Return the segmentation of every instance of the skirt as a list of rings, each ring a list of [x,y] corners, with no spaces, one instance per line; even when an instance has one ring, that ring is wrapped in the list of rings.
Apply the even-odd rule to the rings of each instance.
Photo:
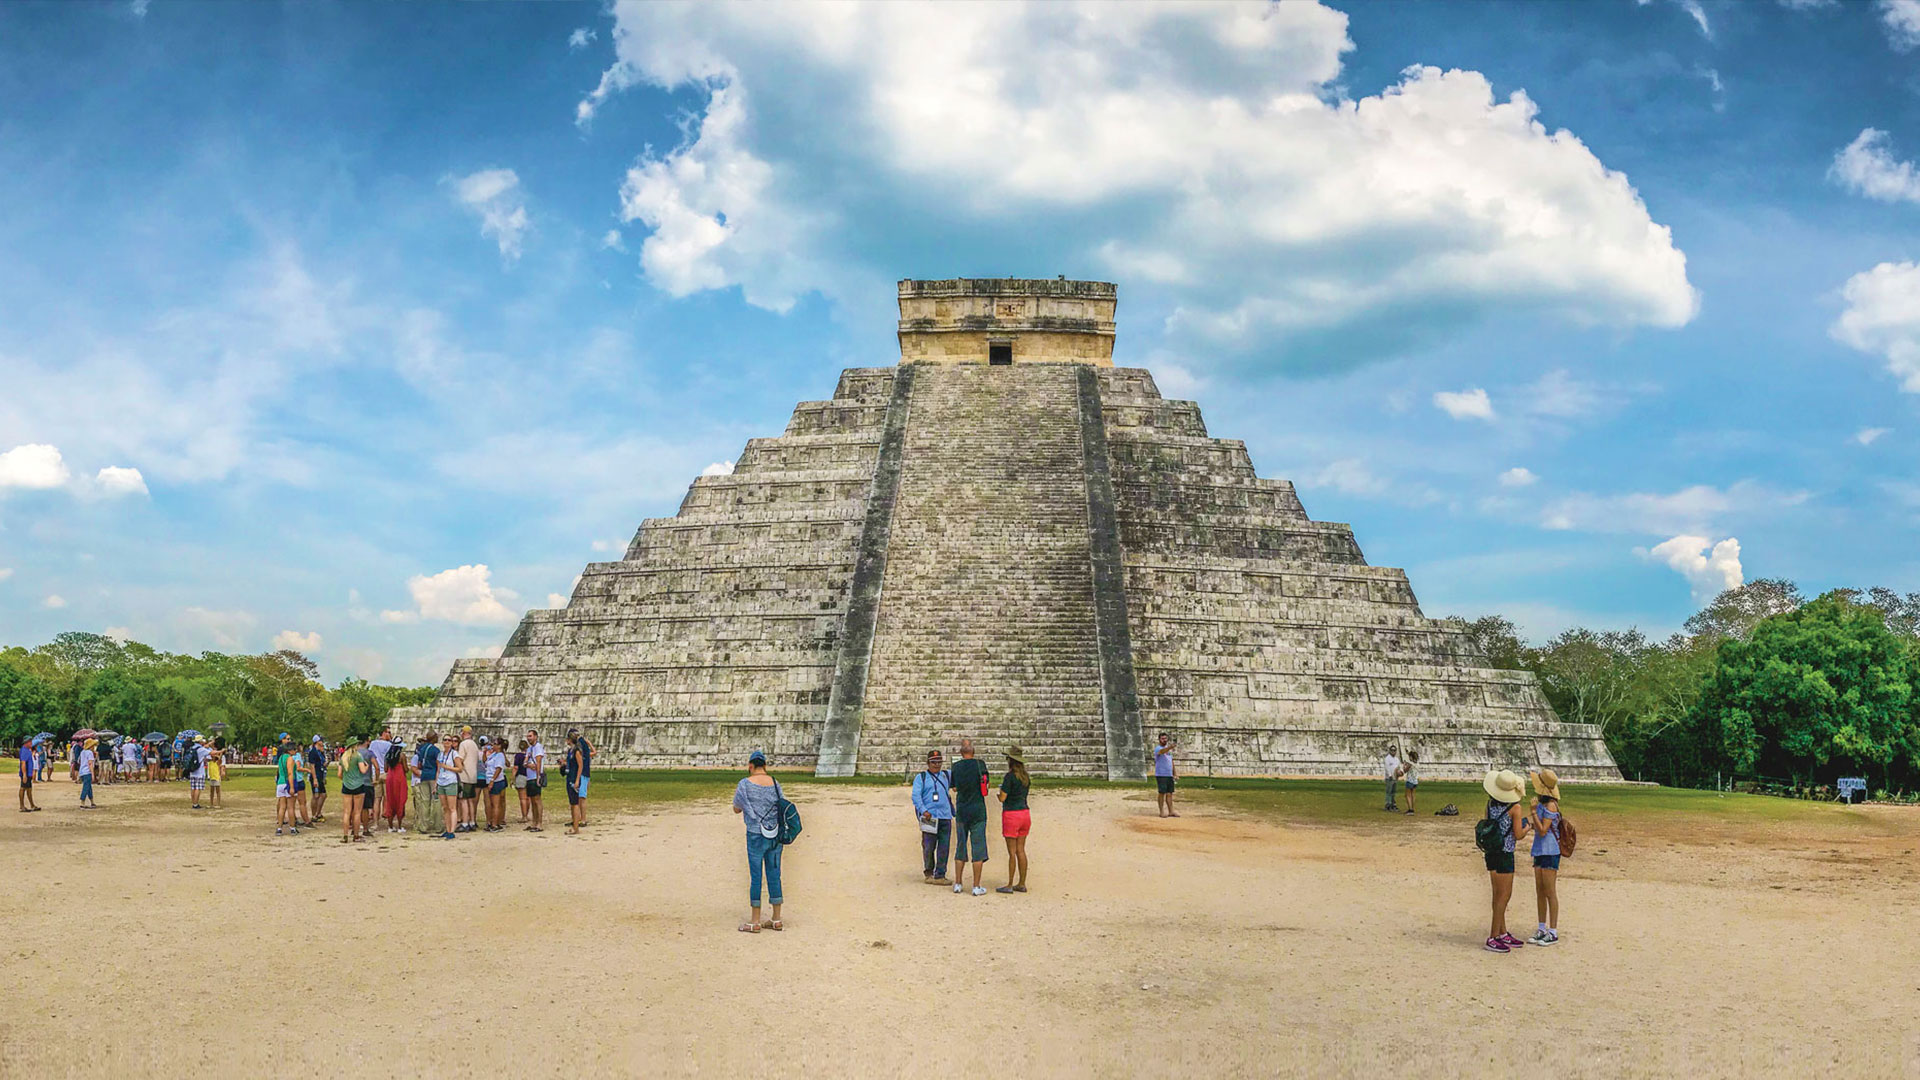
[[[407,801],[408,774],[403,770],[396,768],[388,772],[385,782],[386,787],[385,794],[386,805],[391,815],[395,817],[403,816]]]
[[[1030,810],[1003,810],[1002,819],[1002,833],[1004,838],[1023,838],[1029,835],[1031,824]]]

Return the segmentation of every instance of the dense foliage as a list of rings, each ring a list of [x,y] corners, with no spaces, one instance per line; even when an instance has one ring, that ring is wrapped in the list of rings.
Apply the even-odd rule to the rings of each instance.
[[[156,730],[170,735],[186,728],[207,731],[217,724],[239,747],[260,747],[280,732],[326,735],[330,740],[375,731],[395,706],[429,703],[433,689],[380,686],[349,678],[330,690],[319,682],[317,664],[291,649],[241,657],[209,652],[197,656],[163,653],[140,643],[74,631],[34,649],[15,647],[0,650],[0,745],[12,745],[43,730],[62,735],[83,728],[109,729],[135,737]]]
[[[1878,790],[1911,790],[1920,786],[1920,593],[1840,589],[1807,602],[1790,581],[1759,580],[1723,593],[1663,643],[1650,640],[1638,631],[1568,630],[1537,648],[1520,641],[1511,623],[1494,615],[1466,625],[1467,631],[1496,667],[1532,670],[1563,720],[1598,725],[1626,777],[1695,787],[1733,778],[1770,778],[1796,783],[1830,783],[1838,776],[1863,776]]]

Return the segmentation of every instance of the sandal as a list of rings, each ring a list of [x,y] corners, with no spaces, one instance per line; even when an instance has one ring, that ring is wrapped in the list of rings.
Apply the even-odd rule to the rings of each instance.
[[[761,924],[762,928],[778,932],[783,930],[783,924],[782,920],[767,920]]]
[[[748,922],[744,922],[737,927],[740,932],[753,933],[760,933],[760,928],[759,924]]]
[[[995,892],[1003,894],[1012,894],[1016,891],[1013,886],[1009,885],[996,888]]]

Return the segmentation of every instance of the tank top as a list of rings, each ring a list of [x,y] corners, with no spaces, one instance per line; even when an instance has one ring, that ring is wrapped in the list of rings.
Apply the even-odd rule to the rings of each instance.
[[[1531,854],[1535,856],[1556,856],[1561,854],[1556,826],[1561,816],[1557,811],[1548,811],[1543,808],[1539,815],[1548,822],[1547,828],[1536,833],[1533,839]]]
[[[357,792],[363,790],[369,783],[369,770],[365,752],[351,748],[345,755],[341,787],[343,792]]]
[[[1504,803],[1490,798],[1486,812],[1486,817],[1497,821],[1499,834],[1502,840],[1502,850],[1510,853],[1515,850],[1515,840],[1513,832],[1513,823],[1510,811],[1513,804]]]

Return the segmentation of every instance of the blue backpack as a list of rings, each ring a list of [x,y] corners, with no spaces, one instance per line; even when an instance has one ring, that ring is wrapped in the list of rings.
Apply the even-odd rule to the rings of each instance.
[[[792,844],[801,832],[803,827],[797,808],[791,801],[785,799],[776,780],[774,784],[776,797],[776,808],[779,819],[778,832],[778,840],[783,846]]]

